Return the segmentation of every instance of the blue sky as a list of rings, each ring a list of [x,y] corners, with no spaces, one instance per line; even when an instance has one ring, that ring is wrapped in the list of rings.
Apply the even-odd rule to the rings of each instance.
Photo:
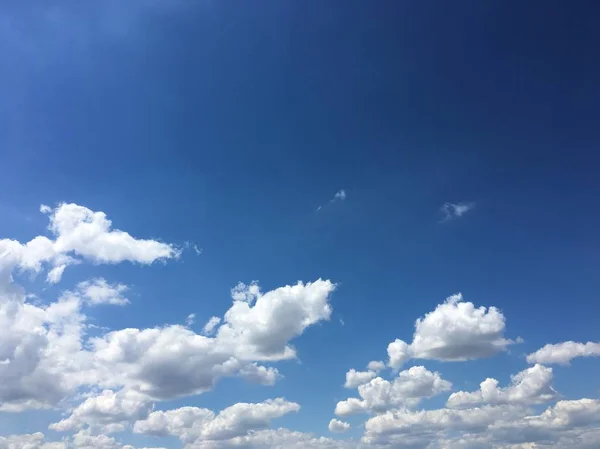
[[[0,381],[0,448],[26,447],[35,449],[153,447],[170,449],[307,447],[312,448],[593,448],[600,444],[600,422],[592,418],[557,427],[545,418],[579,407],[591,417],[600,409],[598,307],[600,253],[597,166],[599,86],[597,7],[594,2],[364,1],[297,2],[133,1],[4,2],[0,7],[0,143],[2,174],[0,178],[0,323]],[[365,373],[367,387],[378,379],[394,390],[381,405],[365,402],[360,413],[335,415],[336,404],[360,393],[344,386],[350,368]],[[256,422],[243,421],[239,408],[210,419],[197,416],[186,440],[181,429],[151,428],[160,411],[211,410],[216,414],[241,402],[263,417]],[[524,369],[539,389],[525,394],[518,381],[498,396],[447,401],[453,392],[475,392],[486,378],[496,378],[503,389]],[[480,427],[439,428],[427,414],[468,413],[475,406],[489,414]],[[248,301],[248,316],[230,292],[241,281],[249,293],[257,280],[263,295]],[[407,342],[408,356],[394,366],[388,346],[397,339]],[[156,337],[156,359],[146,360],[143,339]],[[213,316],[223,319],[215,334],[202,335],[204,324]],[[405,377],[415,375],[431,389],[417,394]],[[341,435],[328,429],[332,418],[352,425]],[[228,358],[239,364],[227,375],[214,374]],[[206,344],[226,359],[215,361],[195,345]],[[415,330],[415,320],[428,314],[433,327]],[[72,309],[68,317],[51,312],[68,299]],[[294,347],[296,356],[273,355],[274,348]],[[49,425],[76,415],[64,432]],[[209,388],[194,375],[205,370],[212,372]],[[287,301],[283,287],[297,285],[297,295]],[[139,336],[121,341],[126,329],[139,329]],[[386,368],[366,370],[370,361],[382,361]],[[233,429],[231,436],[214,433],[217,426]],[[462,300],[444,304],[446,298],[461,291]],[[414,333],[425,337],[425,347],[412,342]],[[115,352],[109,358],[100,346],[111,343]],[[113,407],[100,407],[103,389]],[[46,278],[64,265],[60,280]],[[77,367],[63,368],[58,360],[71,360]],[[487,307],[483,315],[462,306]],[[39,235],[40,248],[25,245]],[[61,385],[54,395],[43,385]],[[118,361],[117,348],[130,359]],[[401,424],[412,418],[408,432]]]

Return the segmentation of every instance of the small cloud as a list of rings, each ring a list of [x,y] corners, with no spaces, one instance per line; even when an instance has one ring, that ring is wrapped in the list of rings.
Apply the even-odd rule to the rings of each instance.
[[[346,198],[346,193],[344,189],[342,189],[335,193],[333,201],[334,200],[345,200]]]
[[[441,221],[447,221],[453,219],[459,218],[465,214],[469,211],[475,208],[475,202],[466,202],[452,203],[446,202],[440,209],[444,217]]]
[[[199,247],[195,244],[191,242],[187,241],[184,243],[185,248],[193,250],[197,255],[201,255],[203,251],[203,249]]]
[[[347,195],[345,190],[344,189],[340,189],[339,191],[334,194],[333,198],[324,206],[321,205],[316,208],[316,211],[319,211],[335,202],[339,201],[343,201],[346,199]]]
[[[214,316],[209,319],[209,320],[205,325],[202,331],[203,335],[207,336],[213,334],[215,330],[220,323],[221,322],[221,318]]]
[[[186,319],[186,326],[188,326],[188,327],[193,325],[195,321],[196,316],[195,313],[192,313],[188,315]]]

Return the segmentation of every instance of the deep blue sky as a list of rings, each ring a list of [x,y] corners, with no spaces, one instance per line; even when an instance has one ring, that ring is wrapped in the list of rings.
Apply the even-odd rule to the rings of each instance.
[[[454,292],[462,291],[468,301],[500,307],[507,318],[507,336],[526,339],[509,354],[465,367],[431,362],[459,387],[474,386],[491,374],[502,380],[525,366],[522,356],[549,342],[597,340],[600,248],[599,174],[600,33],[597,1],[344,1],[151,1],[61,2],[52,8],[47,2],[4,1],[0,7],[0,236],[26,240],[42,232],[47,219],[37,213],[38,205],[68,201],[106,212],[116,226],[134,235],[178,243],[192,241],[204,250],[199,258],[189,253],[178,262],[141,269],[134,266],[93,267],[94,273],[132,284],[137,298],[128,309],[98,311],[97,320],[116,328],[181,322],[193,311],[200,322],[229,308],[229,289],[239,281],[259,280],[265,288],[322,277],[338,282],[332,323],[312,328],[296,343],[302,363],[288,362],[281,370],[287,378],[269,391],[233,381],[193,402],[218,409],[239,400],[259,400],[280,395],[303,402],[303,410],[294,420],[295,429],[324,432],[336,401],[346,394],[341,387],[345,371],[385,357],[386,344],[395,338],[411,339],[413,321]],[[556,387],[569,396],[598,395],[592,369],[564,372]],[[442,203],[473,200],[477,207],[459,219],[440,223]],[[65,273],[64,283],[74,283],[93,270],[82,266]],[[343,187],[348,198],[315,212]],[[598,369],[597,361],[576,361]]]

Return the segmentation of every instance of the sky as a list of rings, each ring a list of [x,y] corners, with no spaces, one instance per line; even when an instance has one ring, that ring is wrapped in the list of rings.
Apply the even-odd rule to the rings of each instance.
[[[600,252],[598,197],[600,68],[597,2],[527,1],[311,1],[107,0],[100,2],[7,0],[0,8],[0,449],[560,449],[594,449],[600,446],[600,346],[598,307]]]

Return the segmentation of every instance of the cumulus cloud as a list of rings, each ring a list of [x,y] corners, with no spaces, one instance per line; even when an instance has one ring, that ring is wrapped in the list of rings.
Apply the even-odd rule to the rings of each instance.
[[[557,344],[549,344],[535,352],[527,356],[527,361],[531,363],[554,364],[569,365],[572,359],[579,357],[596,357],[600,356],[600,343],[594,342],[581,343],[570,341]]]
[[[175,436],[181,439],[183,443],[190,444],[204,441],[217,440],[226,440],[247,435],[251,431],[263,429],[269,425],[270,421],[292,412],[296,412],[300,409],[300,405],[279,398],[259,403],[238,403],[221,411],[217,414],[209,410],[193,407],[187,407],[166,411],[154,411],[144,420],[137,421],[134,426],[134,432],[142,434]]]
[[[38,432],[33,434],[15,435],[8,436],[6,437],[0,436],[0,449],[67,449],[66,443],[61,442],[51,443],[45,442],[45,438],[44,433]]]
[[[77,285],[78,292],[85,301],[90,305],[95,305],[106,304],[123,306],[129,304],[129,300],[122,295],[129,289],[126,285],[120,284],[109,284],[104,278],[97,278],[91,280],[82,282]]]
[[[282,287],[263,294],[256,283],[249,286],[238,286],[233,293],[234,304],[226,313],[223,323],[219,328],[215,337],[200,335],[185,327],[176,325],[149,329],[125,329],[108,333],[90,340],[96,365],[108,373],[101,384],[108,388],[127,386],[155,399],[166,399],[209,391],[221,377],[239,376],[270,386],[278,377],[278,370],[257,365],[256,361],[274,361],[296,357],[295,349],[288,344],[309,326],[329,318],[331,311],[329,303],[330,293],[336,288],[332,282],[320,280]]]
[[[353,398],[338,402],[335,409],[335,414],[339,416],[346,416],[357,413],[380,413],[390,409],[406,406],[412,407],[418,404],[422,399],[431,397],[451,389],[452,384],[441,378],[440,373],[429,371],[422,366],[416,366],[404,371],[400,372],[398,376],[390,382],[379,377],[374,378],[367,383],[358,386],[358,392],[361,399]]]
[[[353,389],[358,387],[358,386],[368,382],[372,379],[377,376],[379,372],[385,368],[385,364],[380,361],[371,361],[367,367],[367,371],[358,371],[354,369],[350,369],[346,374],[346,380],[344,386],[346,388]]]
[[[389,365],[396,369],[400,368],[410,358],[446,361],[462,361],[488,357],[506,349],[513,341],[504,338],[505,319],[502,313],[495,307],[475,307],[473,303],[464,301],[460,293],[447,298],[444,303],[437,306],[435,310],[416,320],[412,344],[397,339],[388,345]]]
[[[447,407],[460,407],[471,406],[481,404],[534,404],[546,402],[555,398],[557,394],[551,386],[552,378],[552,369],[537,364],[534,366],[526,369],[511,377],[511,382],[509,386],[505,388],[498,388],[499,382],[495,379],[489,378],[482,382],[478,391],[472,392],[456,392],[451,395],[447,402]]]
[[[162,260],[179,257],[180,251],[175,246],[150,239],[136,239],[126,232],[112,228],[112,223],[103,212],[95,212],[85,207],[75,204],[62,203],[53,209],[47,206],[41,206],[40,211],[49,215],[49,228],[55,239],[42,236],[38,236],[23,244],[15,240],[0,239],[0,276],[4,284],[8,284],[10,274],[16,268],[38,272],[49,263],[52,267],[47,276],[47,281],[51,283],[58,282],[67,266],[86,260],[98,263],[118,263],[126,261],[149,264],[157,260]]]
[[[466,202],[452,203],[446,202],[440,209],[444,217],[443,221],[459,218],[471,210],[475,207],[475,202]]]
[[[513,420],[524,416],[525,411],[521,406],[502,405],[500,406],[486,406],[468,409],[443,409],[412,411],[405,409],[387,412],[370,418],[365,424],[365,442],[378,443],[390,442],[389,437],[396,435],[403,436],[414,434],[438,434],[442,432],[462,432],[475,433],[485,431],[492,423],[502,420]]]
[[[341,433],[345,432],[349,430],[351,426],[347,423],[346,422],[335,419],[331,419],[328,426],[329,431],[333,433]]]
[[[105,433],[120,432],[126,429],[130,422],[146,418],[151,411],[153,406],[149,400],[132,390],[124,390],[116,392],[109,390],[104,390],[100,394],[88,398],[74,409],[69,417],[49,426],[50,429],[63,432],[78,430],[86,428],[98,433]]]

